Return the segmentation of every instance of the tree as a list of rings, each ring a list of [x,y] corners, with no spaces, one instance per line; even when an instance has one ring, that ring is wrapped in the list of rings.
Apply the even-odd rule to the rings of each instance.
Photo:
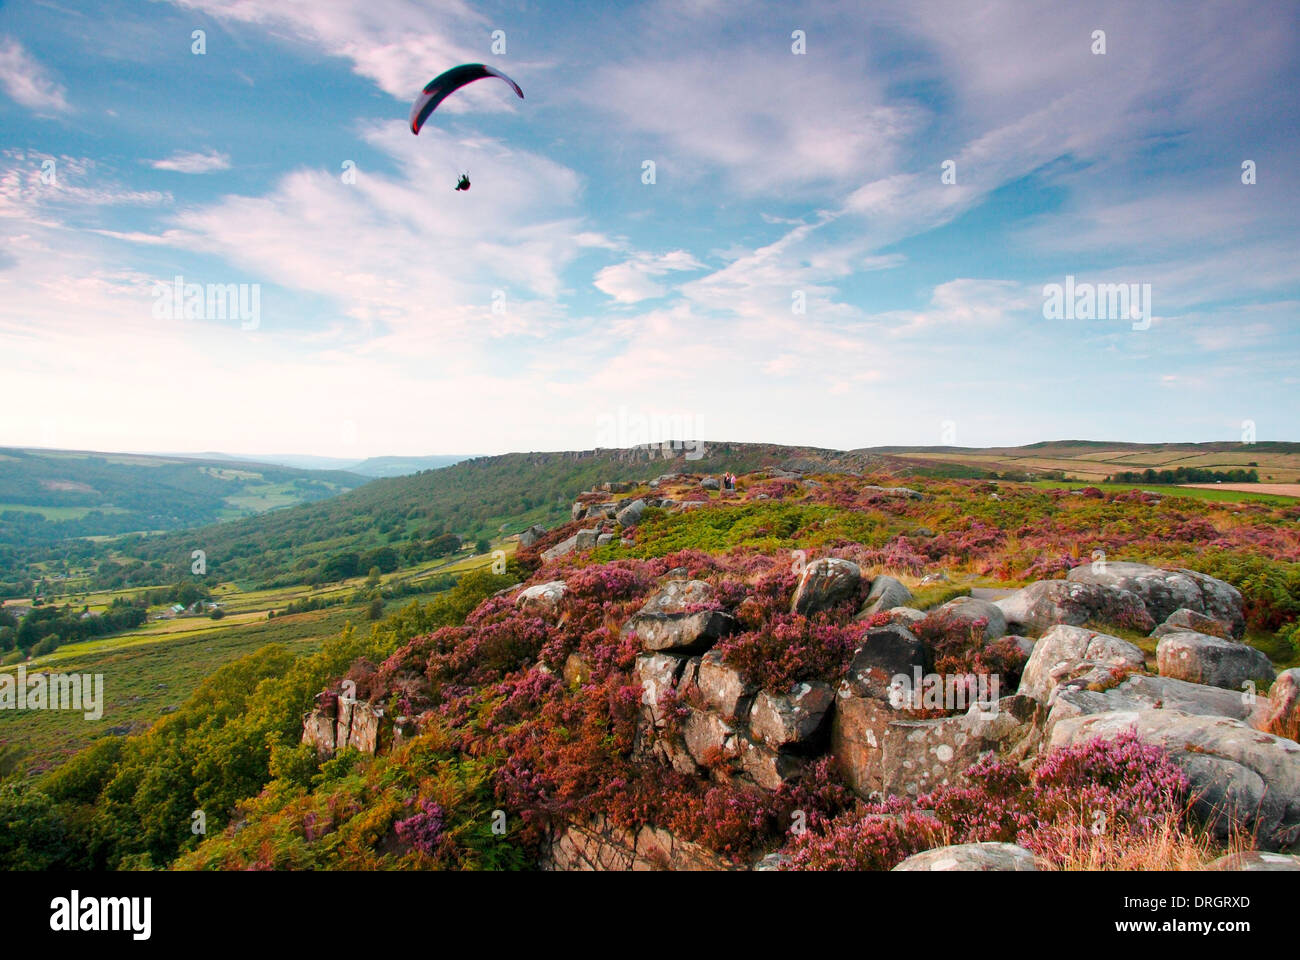
[[[487,554],[491,549],[491,545],[489,539],[480,537],[476,542],[475,547],[475,552],[479,554]]]

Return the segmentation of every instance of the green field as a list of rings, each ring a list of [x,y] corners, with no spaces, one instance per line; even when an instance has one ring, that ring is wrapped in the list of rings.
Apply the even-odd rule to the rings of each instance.
[[[1119,492],[1133,490],[1153,491],[1163,497],[1181,497],[1220,502],[1238,502],[1257,501],[1277,505],[1295,504],[1296,498],[1279,495],[1241,491],[1198,488],[1172,485],[1116,483],[1042,480],[1044,481],[1031,481],[1028,485],[1041,489],[1079,489],[1094,487],[1106,492]]]

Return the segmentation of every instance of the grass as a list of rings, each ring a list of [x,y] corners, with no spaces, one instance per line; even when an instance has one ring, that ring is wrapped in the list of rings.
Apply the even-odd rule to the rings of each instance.
[[[1141,484],[1043,480],[1031,481],[1029,485],[1039,489],[1082,489],[1086,487],[1095,487],[1106,492],[1120,492],[1132,490],[1152,491],[1163,497],[1186,497],[1196,499],[1223,502],[1236,502],[1259,501],[1275,505],[1290,505],[1296,502],[1295,498],[1280,495],[1233,490],[1154,484]]]
[[[112,506],[37,506],[24,504],[0,503],[0,513],[7,511],[14,511],[36,513],[51,521],[74,520],[81,519],[93,512],[98,512],[104,514],[116,514],[127,513],[125,509]]]
[[[49,769],[100,737],[107,736],[110,728],[141,728],[158,719],[167,707],[182,704],[201,681],[222,666],[269,643],[283,643],[298,656],[316,650],[324,639],[338,634],[349,620],[357,624],[365,621],[364,605],[331,608],[269,620],[261,619],[218,629],[218,622],[206,621],[210,628],[166,637],[141,638],[134,634],[64,647],[28,667],[29,673],[39,666],[65,673],[103,674],[105,703],[102,718],[92,722],[76,711],[0,711],[0,751],[10,756],[21,750],[16,767],[29,773]],[[393,608],[407,601],[393,601]]]

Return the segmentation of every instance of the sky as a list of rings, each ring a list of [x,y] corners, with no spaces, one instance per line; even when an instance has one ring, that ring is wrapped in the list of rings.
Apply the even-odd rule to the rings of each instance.
[[[1146,441],[1299,440],[1300,359],[1300,5],[1290,2],[822,2],[471,3],[460,0],[182,0],[130,3],[28,0],[0,5],[0,445],[108,450],[373,456],[581,449],[692,439],[790,443],[846,449],[882,445],[1010,445],[1057,439]],[[407,126],[411,102],[432,77],[461,62],[489,62],[521,84],[524,100],[495,78],[473,83],[446,100],[416,137]],[[243,313],[221,311],[208,292],[243,294]],[[1054,284],[1072,309],[1051,309]]]

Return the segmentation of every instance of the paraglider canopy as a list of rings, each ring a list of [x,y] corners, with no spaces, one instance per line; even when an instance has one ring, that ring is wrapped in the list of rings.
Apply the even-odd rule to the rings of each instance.
[[[453,92],[471,82],[488,77],[495,77],[503,80],[512,86],[519,98],[524,99],[524,94],[518,84],[496,69],[483,64],[465,64],[451,68],[433,79],[424,87],[421,95],[415,99],[410,116],[410,124],[412,133],[417,135],[427,119],[442,101]]]

